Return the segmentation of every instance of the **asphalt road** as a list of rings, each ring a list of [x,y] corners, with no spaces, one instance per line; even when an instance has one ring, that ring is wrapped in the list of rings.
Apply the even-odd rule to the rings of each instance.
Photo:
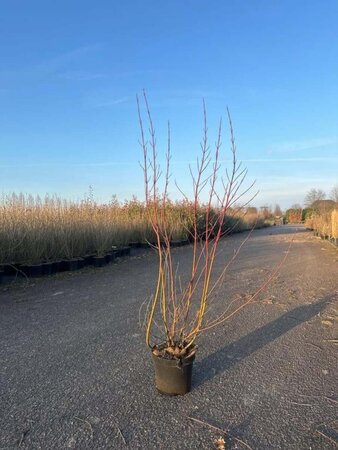
[[[220,306],[234,295],[252,293],[285,253],[290,239],[294,238],[291,250],[277,280],[260,297],[258,302],[249,306],[222,326],[201,337],[194,367],[192,392],[183,397],[168,397],[159,395],[154,387],[152,360],[138,324],[139,305],[151,294],[156,274],[156,256],[149,250],[102,269],[87,269],[79,273],[60,275],[27,283],[23,282],[0,288],[0,449],[206,449],[216,448],[213,441],[221,435],[227,439],[227,449],[336,449],[338,392],[337,369],[338,250],[299,227],[285,226],[256,231],[232,266],[219,293]],[[237,235],[222,241],[217,270],[239,245],[245,235]],[[188,267],[190,247],[173,250],[182,270]]]

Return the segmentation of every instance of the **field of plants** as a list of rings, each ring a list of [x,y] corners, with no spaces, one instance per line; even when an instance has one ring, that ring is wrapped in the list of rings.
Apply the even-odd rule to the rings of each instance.
[[[327,211],[317,212],[313,212],[305,221],[306,227],[314,231],[318,235],[329,240],[334,240],[337,244],[338,240],[338,208]]]
[[[47,196],[43,198],[20,194],[12,194],[2,196],[0,207],[0,264],[29,264],[81,257],[88,254],[103,255],[111,250],[113,246],[117,247],[137,242],[144,243],[148,242],[152,243],[155,239],[148,217],[148,213],[144,203],[136,199],[121,203],[114,199],[108,204],[99,204],[90,197],[82,201],[74,202],[61,199],[56,196]],[[165,206],[169,232],[172,240],[180,240],[189,239],[192,219],[194,213],[193,206],[187,202],[167,202]],[[237,232],[265,225],[264,217],[258,213],[253,213],[248,209],[234,208],[230,210],[222,226],[225,232]],[[198,211],[200,223],[203,227],[204,208],[201,204]],[[218,214],[216,209],[213,214]]]

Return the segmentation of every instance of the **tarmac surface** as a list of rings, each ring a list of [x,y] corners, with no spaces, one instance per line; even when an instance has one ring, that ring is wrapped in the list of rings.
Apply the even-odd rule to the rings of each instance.
[[[226,323],[201,336],[194,366],[192,391],[184,397],[161,396],[155,389],[152,361],[139,325],[139,309],[142,302],[151,295],[155,283],[157,263],[156,255],[150,250],[135,252],[133,256],[101,269],[86,269],[80,272],[57,275],[44,279],[17,282],[0,288],[0,449],[171,449],[215,449],[214,439],[224,436],[228,449],[278,450],[336,449],[338,432],[337,328],[338,306],[338,251],[326,241],[322,241],[301,227],[284,226],[255,231],[230,268],[218,294],[217,305],[219,312],[234,295],[254,293],[285,254],[292,239],[291,249],[276,281],[263,292],[256,303],[248,306]],[[239,234],[223,240],[215,271],[220,269],[246,236]],[[181,271],[188,270],[191,247],[181,247],[173,250]]]

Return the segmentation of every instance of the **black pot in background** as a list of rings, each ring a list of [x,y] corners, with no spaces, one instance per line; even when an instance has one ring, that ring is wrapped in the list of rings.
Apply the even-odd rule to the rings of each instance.
[[[113,250],[114,258],[117,258],[122,257],[122,252],[121,248],[116,248]]]
[[[106,265],[106,263],[105,256],[97,256],[93,258],[93,262],[95,267],[102,267]]]
[[[193,363],[195,358],[195,354],[188,358],[181,360],[168,359],[157,356],[153,353],[152,354],[155,370],[155,381],[157,390],[161,393],[167,395],[184,395],[190,391],[191,387],[192,373]]]
[[[84,263],[84,265],[93,265],[94,263],[93,258],[94,260],[95,255],[91,254],[93,255],[86,255],[83,257]]]
[[[139,248],[141,247],[141,243],[139,242],[131,242],[130,244],[129,242],[129,247],[132,248]]]
[[[59,271],[74,271],[78,269],[78,259],[74,258],[72,259],[62,260],[61,263]]]
[[[123,246],[125,247],[121,247],[122,256],[128,256],[130,255],[131,247],[129,246]]]
[[[53,267],[51,262],[46,262],[41,264],[42,271],[42,275],[47,275],[47,276],[52,274],[53,272]]]
[[[55,261],[51,262],[51,268],[52,274],[55,274],[59,272],[60,270],[61,265],[62,267],[62,262],[60,259],[59,261]]]
[[[147,249],[150,248],[150,244],[146,242],[142,242],[139,244],[140,246],[139,248]]]
[[[3,265],[3,269],[2,269],[5,275],[9,275],[9,276],[13,275],[17,275],[18,273],[17,268],[19,268],[19,266],[20,265],[12,263],[14,264],[7,264]]]
[[[179,247],[184,246],[190,244],[190,241],[187,239],[183,240],[175,240],[171,241],[171,246],[174,247]]]
[[[110,252],[105,255],[105,260],[106,264],[110,264],[111,263],[115,260],[115,256],[114,252]]]
[[[21,265],[20,267],[20,271],[24,273],[26,276],[31,277],[41,277],[43,274],[42,264],[29,264],[31,265],[25,264],[27,265]]]
[[[4,278],[4,271],[2,270],[0,270],[0,286],[3,282]]]
[[[85,264],[85,262],[84,258],[78,258],[78,269],[80,269],[84,268]]]

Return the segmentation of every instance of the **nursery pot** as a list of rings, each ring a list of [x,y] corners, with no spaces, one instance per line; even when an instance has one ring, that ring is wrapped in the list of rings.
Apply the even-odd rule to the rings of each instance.
[[[191,387],[192,371],[195,354],[190,357],[181,360],[169,359],[152,354],[155,370],[155,381],[157,390],[161,393],[167,395],[184,395],[190,391]]]
[[[24,265],[20,266],[20,271],[24,273],[26,276],[31,277],[41,277],[43,273],[42,270],[42,264],[26,264],[28,265]]]
[[[73,271],[78,270],[78,259],[74,258],[70,259],[68,259],[62,260],[62,271]]]
[[[95,267],[101,267],[105,266],[106,263],[105,256],[97,256],[93,258],[93,262]]]
[[[2,269],[3,270],[5,275],[17,275],[18,271],[17,272],[18,265],[13,263],[11,264],[5,264]]]
[[[129,256],[130,254],[130,250],[131,250],[130,246],[123,246],[125,247],[121,247],[121,256]]]
[[[49,262],[46,262],[41,264],[42,270],[42,274],[45,275],[51,275],[53,271],[53,263]]]
[[[92,255],[85,255],[83,258],[85,267],[87,265],[92,265],[94,264],[93,260],[94,260],[95,255],[91,254]]]
[[[105,262],[108,264],[112,263],[115,259],[115,255],[114,252],[110,252],[105,255]]]

